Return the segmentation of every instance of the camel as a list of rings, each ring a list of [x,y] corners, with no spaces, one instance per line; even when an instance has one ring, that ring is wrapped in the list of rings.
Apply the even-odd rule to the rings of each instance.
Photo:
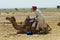
[[[20,25],[18,25],[14,16],[11,17],[6,17],[6,20],[9,20],[12,24],[15,29],[19,31],[17,33],[24,33],[27,32],[30,29],[33,33],[38,33],[41,29],[40,30],[36,30],[36,27],[38,22],[36,22],[35,27],[31,27],[34,22],[35,22],[35,19],[33,19],[34,21],[32,23],[29,23],[29,22],[28,23],[26,19],[24,23],[20,22]],[[45,28],[45,33],[47,33],[52,30],[51,29],[50,26],[47,24],[47,28]],[[28,26],[30,26],[29,28]],[[27,19],[27,18],[26,18]],[[27,23],[26,22],[27,22]]]
[[[20,25],[18,25],[14,16],[13,15],[10,19],[10,17],[6,17],[6,20],[8,20],[12,23],[13,27],[17,30],[20,30],[16,33],[23,33],[27,32],[27,29],[30,29],[26,26],[30,26],[31,27],[33,23],[31,24],[28,23],[28,21],[26,25],[26,20],[24,23],[20,22]],[[35,30],[37,23],[34,28],[33,26],[31,30],[34,34],[35,32],[36,34],[37,30]]]

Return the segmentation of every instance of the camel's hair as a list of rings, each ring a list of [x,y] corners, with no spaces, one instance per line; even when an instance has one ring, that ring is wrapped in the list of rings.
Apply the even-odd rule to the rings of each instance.
[[[24,22],[24,23],[20,22],[20,25],[17,24],[15,17],[13,16],[12,17],[6,17],[7,20],[9,20],[12,23],[13,26],[17,30],[19,31],[17,33],[26,33],[28,31],[27,29],[30,29],[30,27],[31,27],[31,30],[33,33],[38,33],[40,30],[36,30],[36,26],[37,26],[37,21],[35,25],[35,27],[31,27],[33,23],[30,25],[27,26],[27,24]],[[45,33],[47,33],[52,30],[51,29],[49,25],[47,25],[49,27],[45,28]],[[28,26],[30,26],[29,28]],[[25,21],[27,21],[25,20]]]

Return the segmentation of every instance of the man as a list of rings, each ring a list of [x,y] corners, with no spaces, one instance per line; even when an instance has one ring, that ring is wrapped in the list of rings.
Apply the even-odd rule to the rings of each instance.
[[[35,18],[38,22],[36,30],[39,30],[42,29],[43,32],[45,32],[45,29],[43,29],[47,27],[47,26],[45,22],[44,15],[40,12],[42,11],[38,10],[36,6],[32,6],[33,13],[34,11],[37,17]],[[39,28],[40,28],[40,29],[39,29]]]

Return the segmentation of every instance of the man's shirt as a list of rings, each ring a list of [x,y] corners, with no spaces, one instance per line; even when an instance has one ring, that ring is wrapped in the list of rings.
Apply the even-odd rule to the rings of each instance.
[[[41,11],[37,9],[35,12],[37,16],[38,14],[38,18],[43,19],[44,19],[44,16]]]

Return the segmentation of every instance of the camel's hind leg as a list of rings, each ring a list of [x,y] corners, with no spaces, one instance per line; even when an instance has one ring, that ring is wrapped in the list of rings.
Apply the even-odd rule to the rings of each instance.
[[[47,25],[47,26],[42,28],[38,28],[40,29],[40,33],[45,34],[50,33],[48,32],[52,30],[48,24]]]
[[[43,28],[45,29],[45,33],[50,33],[48,32],[52,30],[48,24],[47,23],[47,27]]]

